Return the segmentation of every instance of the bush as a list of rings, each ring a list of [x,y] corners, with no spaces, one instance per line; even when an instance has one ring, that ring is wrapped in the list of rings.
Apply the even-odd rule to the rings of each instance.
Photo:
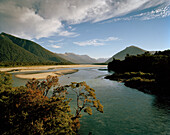
[[[1,123],[0,128],[0,134],[20,134],[18,135],[27,134],[73,134],[75,133],[72,128],[73,121],[71,120],[72,116],[70,112],[70,110],[69,101],[64,97],[58,97],[52,96],[54,97],[49,98],[46,96],[44,96],[42,91],[38,90],[33,90],[29,88],[25,87],[14,88],[10,87],[7,89],[6,85],[1,84],[0,97],[0,109],[1,107],[0,116],[1,116],[0,123]],[[4,82],[8,84],[9,79]]]
[[[11,75],[4,73],[0,73],[0,109],[1,107],[0,116],[1,116],[0,121],[0,134],[4,135],[13,134],[21,135],[26,134],[33,134],[39,135],[54,134],[58,135],[77,134],[78,130],[80,126],[79,118],[81,117],[81,111],[87,112],[90,116],[92,114],[91,107],[96,108],[99,112],[103,112],[103,107],[100,103],[100,101],[96,99],[95,90],[91,88],[84,82],[78,83],[74,82],[69,85],[65,86],[58,86],[58,78],[54,77],[48,76],[46,80],[41,82],[35,79],[30,80],[26,85],[26,87],[23,86],[19,87],[11,87]],[[69,104],[72,99],[67,99],[66,96],[68,89],[69,89],[75,92],[77,96],[77,102],[76,113],[75,115],[71,114],[71,110]],[[52,97],[48,98],[47,96],[49,91],[53,86],[54,89]],[[82,107],[80,105],[83,100]]]

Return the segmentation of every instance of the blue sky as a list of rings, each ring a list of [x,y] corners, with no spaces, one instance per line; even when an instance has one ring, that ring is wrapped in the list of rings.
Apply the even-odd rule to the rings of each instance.
[[[123,49],[131,45],[134,45],[146,50],[152,51],[153,50],[161,50],[170,49],[170,2],[167,0],[125,0],[86,0],[86,2],[82,0],[50,0],[52,1],[44,0],[26,0],[23,2],[20,0],[0,0],[0,31],[9,33],[17,36],[35,41],[47,49],[53,52],[59,53],[72,52],[78,54],[86,54],[95,58],[108,58]]]

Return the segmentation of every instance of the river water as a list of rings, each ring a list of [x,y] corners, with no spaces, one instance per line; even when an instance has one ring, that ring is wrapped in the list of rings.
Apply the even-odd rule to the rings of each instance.
[[[115,81],[111,81],[103,78],[105,75],[110,74],[106,71],[102,71],[95,68],[79,68],[78,72],[60,77],[60,84],[70,84],[70,82],[78,82],[85,81],[88,85],[96,90],[96,96],[101,102],[104,107],[104,112],[103,114],[93,110],[93,115],[84,114],[80,121],[81,121],[81,127],[79,133],[82,135],[86,135],[90,134],[95,135],[170,135],[170,106],[165,102],[155,96],[143,93],[135,89],[130,88],[126,87],[123,83],[119,83]],[[24,85],[27,80],[23,79],[18,79],[13,76],[13,85],[16,86]]]

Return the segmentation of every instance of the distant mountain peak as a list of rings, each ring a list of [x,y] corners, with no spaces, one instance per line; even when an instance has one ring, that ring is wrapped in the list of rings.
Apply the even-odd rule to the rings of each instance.
[[[136,46],[132,45],[127,47],[125,48],[138,48]]]
[[[125,48],[128,49],[132,49],[133,48],[142,50],[144,49],[141,49],[141,48],[134,45],[132,45]]]
[[[139,47],[132,45],[127,47],[128,48],[132,48],[130,47],[134,48],[132,47],[136,48],[140,48]]]
[[[105,62],[108,63],[112,61],[113,59],[113,58],[121,60],[124,60],[127,54],[132,55],[142,54],[146,52],[146,50],[144,50],[136,46],[132,45],[128,47],[127,47],[123,50],[119,52]]]

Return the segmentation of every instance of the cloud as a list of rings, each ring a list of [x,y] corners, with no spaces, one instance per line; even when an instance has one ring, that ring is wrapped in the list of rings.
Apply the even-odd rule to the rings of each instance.
[[[61,48],[61,46],[55,45],[49,45],[49,47],[56,48],[56,49]]]
[[[170,16],[170,7],[168,6],[166,6],[166,7],[150,11],[151,12],[145,12],[138,14],[132,16],[126,17],[115,18],[111,20],[102,22],[101,24],[115,22],[119,21],[123,21],[138,20],[149,20],[159,18],[164,18]]]
[[[75,44],[81,46],[100,46],[105,45],[105,42],[113,41],[118,40],[120,39],[116,37],[109,37],[105,39],[94,39],[86,41],[80,42],[72,42]]]
[[[95,39],[91,40],[82,42],[72,42],[75,44],[81,46],[90,46],[88,45],[96,46],[100,46],[105,44],[100,42],[99,42]]]
[[[72,37],[76,37],[80,35],[81,34],[77,34],[73,32],[64,31],[60,31],[58,34],[61,36]]]
[[[68,29],[71,31],[75,31],[77,29],[72,27],[73,26],[68,26]]]
[[[106,39],[101,40],[103,39],[98,40],[100,41],[104,41],[105,42],[110,41],[119,40],[119,38],[115,37],[109,37]]]
[[[53,43],[60,42],[64,41],[64,39],[60,39],[60,40],[55,41],[57,40],[48,40],[49,43]]]
[[[137,17],[142,17],[139,19],[144,20],[148,20],[158,18],[164,18],[170,16],[170,7],[165,7],[165,8],[154,10],[153,10],[150,12],[142,13],[138,15],[134,16]]]
[[[141,11],[153,7],[160,7],[159,5],[167,6],[170,4],[169,0],[0,0],[0,31],[2,31],[16,35],[22,37],[31,39],[34,38],[38,39],[44,37],[48,37],[53,35],[57,33],[60,36],[75,37],[79,35],[71,30],[71,26],[67,31],[64,24],[72,25],[90,21],[94,23],[115,17],[119,17],[135,11]]]

